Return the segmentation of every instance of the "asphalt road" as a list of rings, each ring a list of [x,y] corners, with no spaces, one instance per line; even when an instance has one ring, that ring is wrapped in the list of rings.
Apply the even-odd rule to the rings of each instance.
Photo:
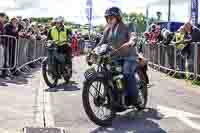
[[[82,83],[84,79],[83,74],[87,67],[83,57],[74,58],[72,84],[68,85],[62,84],[52,90],[47,87],[44,82],[41,75],[40,70],[34,72],[32,76],[28,78],[26,83],[17,84],[13,83],[1,82],[0,88],[0,102],[3,106],[0,107],[0,131],[11,131],[18,130],[26,126],[32,127],[31,126],[40,127],[44,126],[51,127],[61,127],[72,133],[146,133],[200,133],[200,104],[199,100],[200,94],[200,87],[192,86],[184,81],[180,80],[176,80],[166,76],[166,75],[151,69],[149,71],[151,86],[149,89],[149,99],[147,108],[145,111],[141,112],[130,111],[123,114],[119,114],[113,123],[113,126],[109,128],[101,128],[91,122],[86,115],[83,109],[81,97],[82,89]],[[13,121],[19,124],[8,123]],[[7,93],[10,98],[6,98]],[[14,116],[9,118],[4,116]],[[17,117],[20,113],[21,117]],[[17,110],[18,115],[15,114]]]
[[[151,81],[151,88],[149,88],[149,100],[147,108],[144,112],[136,113],[134,111],[123,114],[118,116],[114,122],[112,127],[108,129],[104,129],[97,126],[92,123],[87,117],[83,109],[81,97],[81,93],[82,83],[84,79],[83,74],[87,67],[87,66],[84,62],[84,57],[74,59],[74,75],[72,79],[76,84],[70,86],[60,87],[58,91],[50,93],[52,110],[52,114],[54,119],[54,123],[56,127],[64,127],[69,131],[73,133],[81,132],[82,133],[89,133],[87,132],[96,133],[100,132],[111,133],[130,133],[134,132],[139,133],[164,133],[168,132],[181,133],[191,133],[200,132],[200,116],[191,116],[191,119],[189,113],[193,114],[200,115],[200,106],[199,99],[200,93],[194,89],[200,89],[200,87],[193,87],[179,80],[172,81],[173,79],[153,70],[149,70],[149,73]],[[186,120],[182,120],[182,117],[188,118],[189,122]]]

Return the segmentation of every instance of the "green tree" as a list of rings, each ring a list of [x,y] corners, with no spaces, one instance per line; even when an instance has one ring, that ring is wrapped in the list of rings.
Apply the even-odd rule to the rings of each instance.
[[[129,14],[123,13],[123,20],[127,23],[133,23],[136,27],[136,31],[139,32],[143,32],[145,30],[146,26],[145,17],[142,13],[138,14],[134,12],[133,12]]]
[[[133,23],[135,25],[137,33],[138,32],[144,32],[146,28],[146,20],[147,18],[143,15],[145,14],[139,13],[140,14],[133,12],[128,14],[127,13],[123,13],[123,19],[125,23]],[[150,18],[149,23],[151,23],[155,21],[155,20],[154,18]]]
[[[99,33],[102,33],[104,30],[104,26],[103,25],[100,25],[96,26],[95,30]]]

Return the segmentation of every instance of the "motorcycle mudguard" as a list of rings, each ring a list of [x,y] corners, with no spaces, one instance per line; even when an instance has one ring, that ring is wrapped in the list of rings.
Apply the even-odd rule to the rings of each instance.
[[[96,78],[105,78],[105,74],[101,72],[95,72],[97,71],[94,72],[91,68],[89,71],[89,69],[85,72],[84,77],[85,75],[85,81],[91,81],[95,79]],[[92,71],[93,71],[93,72],[92,73]]]
[[[90,79],[90,77],[93,77],[91,76],[96,75],[97,72],[96,72],[95,68],[92,67],[92,68],[86,70],[84,74],[84,76],[86,80]]]

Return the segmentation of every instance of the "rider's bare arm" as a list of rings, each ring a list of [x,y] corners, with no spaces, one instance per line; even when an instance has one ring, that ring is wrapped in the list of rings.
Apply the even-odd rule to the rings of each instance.
[[[108,34],[109,28],[108,26],[107,26],[104,31],[103,34],[103,36],[100,41],[97,45],[98,46],[102,45],[102,44],[106,43],[106,38]]]

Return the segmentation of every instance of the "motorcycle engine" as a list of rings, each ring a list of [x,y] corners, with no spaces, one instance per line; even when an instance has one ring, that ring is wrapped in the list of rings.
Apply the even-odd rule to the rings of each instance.
[[[123,74],[118,74],[120,75],[113,76],[113,80],[114,80],[118,91],[121,92],[123,92],[125,87],[125,83],[124,76]]]

